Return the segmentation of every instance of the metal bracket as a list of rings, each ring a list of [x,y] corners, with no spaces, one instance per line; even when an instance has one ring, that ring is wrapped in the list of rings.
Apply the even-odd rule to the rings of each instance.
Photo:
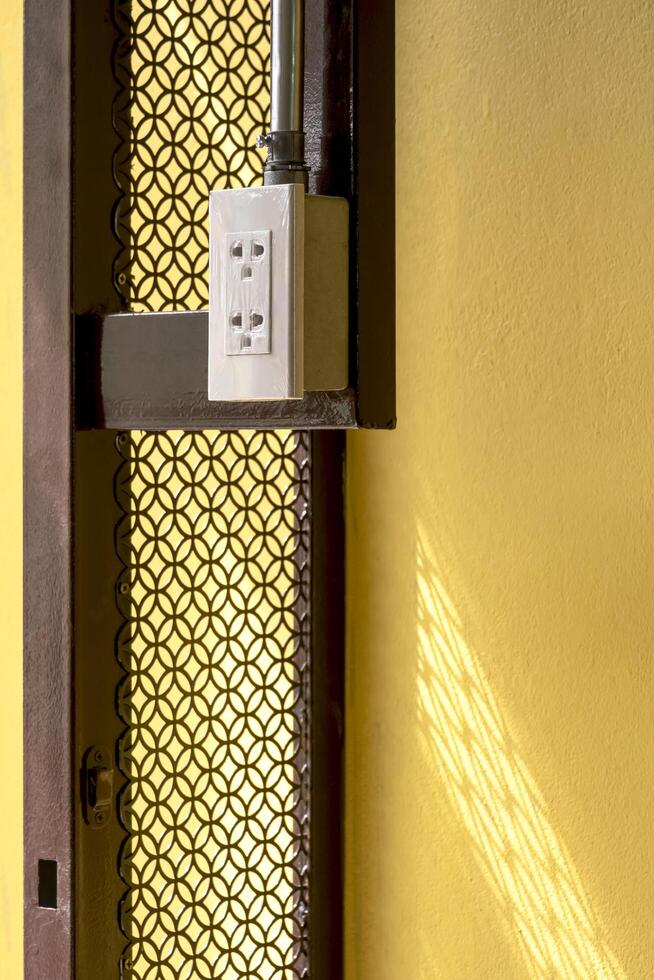
[[[100,829],[104,827],[110,822],[113,809],[114,785],[114,770],[110,766],[110,755],[102,748],[91,746],[84,754],[82,765],[82,803],[84,820],[92,829]]]

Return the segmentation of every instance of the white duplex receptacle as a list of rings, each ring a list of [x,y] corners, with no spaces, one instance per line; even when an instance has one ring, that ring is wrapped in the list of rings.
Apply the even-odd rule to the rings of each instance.
[[[232,233],[223,235],[223,254],[222,258],[224,291],[224,304],[225,352],[227,356],[271,353],[271,249],[272,231],[268,229],[249,233]]]
[[[298,184],[211,192],[210,197],[210,283],[208,396],[212,401],[302,398],[304,392],[303,357],[304,273],[304,188]]]

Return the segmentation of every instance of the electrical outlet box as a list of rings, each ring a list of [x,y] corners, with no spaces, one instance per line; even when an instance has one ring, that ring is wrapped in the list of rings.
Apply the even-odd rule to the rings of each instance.
[[[302,185],[289,184],[263,187],[214,191],[210,195],[210,280],[208,398],[216,401],[282,399],[298,399],[304,396],[304,238],[305,194]]]

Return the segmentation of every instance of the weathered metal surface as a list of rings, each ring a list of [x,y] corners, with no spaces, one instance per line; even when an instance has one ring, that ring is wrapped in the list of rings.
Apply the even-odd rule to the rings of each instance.
[[[73,847],[72,674],[73,653],[72,618],[72,340],[71,289],[71,114],[70,110],[71,16],[69,5],[49,0],[25,0],[24,179],[24,706],[24,826],[25,980],[73,980]],[[39,861],[56,862],[56,908],[39,908]]]
[[[354,398],[351,390],[331,392],[307,392],[302,400],[248,403],[212,402],[207,400],[208,316],[205,310],[191,313],[119,314],[103,318],[87,317],[78,320],[76,346],[77,423],[80,428],[149,429],[183,428],[198,429],[221,428],[304,428],[355,427]]]

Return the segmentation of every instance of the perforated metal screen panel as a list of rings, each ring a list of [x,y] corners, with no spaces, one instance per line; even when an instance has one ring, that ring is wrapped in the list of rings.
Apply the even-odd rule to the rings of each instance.
[[[112,12],[118,38],[112,62],[118,89],[114,106],[114,126],[118,139],[114,160],[114,173],[119,192],[114,213],[114,231],[120,246],[114,264],[114,284],[133,311],[194,310],[208,304],[208,198],[209,190],[260,183],[264,153],[255,147],[256,137],[266,131],[269,111],[269,3],[265,0],[113,0]]]
[[[117,810],[125,835],[118,865],[125,888],[118,915],[125,942],[120,969],[133,980],[211,980],[308,977],[310,531],[309,492],[310,456],[308,434],[286,432],[120,433],[115,495],[122,515],[116,530],[116,547],[123,569],[117,584],[117,602],[123,621],[115,646],[123,674],[115,699],[124,730],[117,747],[123,783]],[[260,183],[263,157],[253,144],[268,125],[269,5],[259,0],[112,0],[117,38],[112,64],[118,87],[114,108],[116,201],[113,217],[117,246],[112,277],[126,307],[135,312],[202,309],[208,302],[208,194],[211,189]]]
[[[309,764],[309,533],[308,488],[310,462],[306,436],[289,433],[172,433],[119,435],[122,462],[116,478],[116,496],[123,514],[117,529],[117,549],[124,566],[116,591],[124,623],[116,647],[125,674],[116,699],[125,730],[119,745],[119,766],[127,782],[119,798],[119,815],[126,834],[119,865],[126,889],[120,912],[125,939],[124,972],[136,980],[186,980],[307,976]]]

